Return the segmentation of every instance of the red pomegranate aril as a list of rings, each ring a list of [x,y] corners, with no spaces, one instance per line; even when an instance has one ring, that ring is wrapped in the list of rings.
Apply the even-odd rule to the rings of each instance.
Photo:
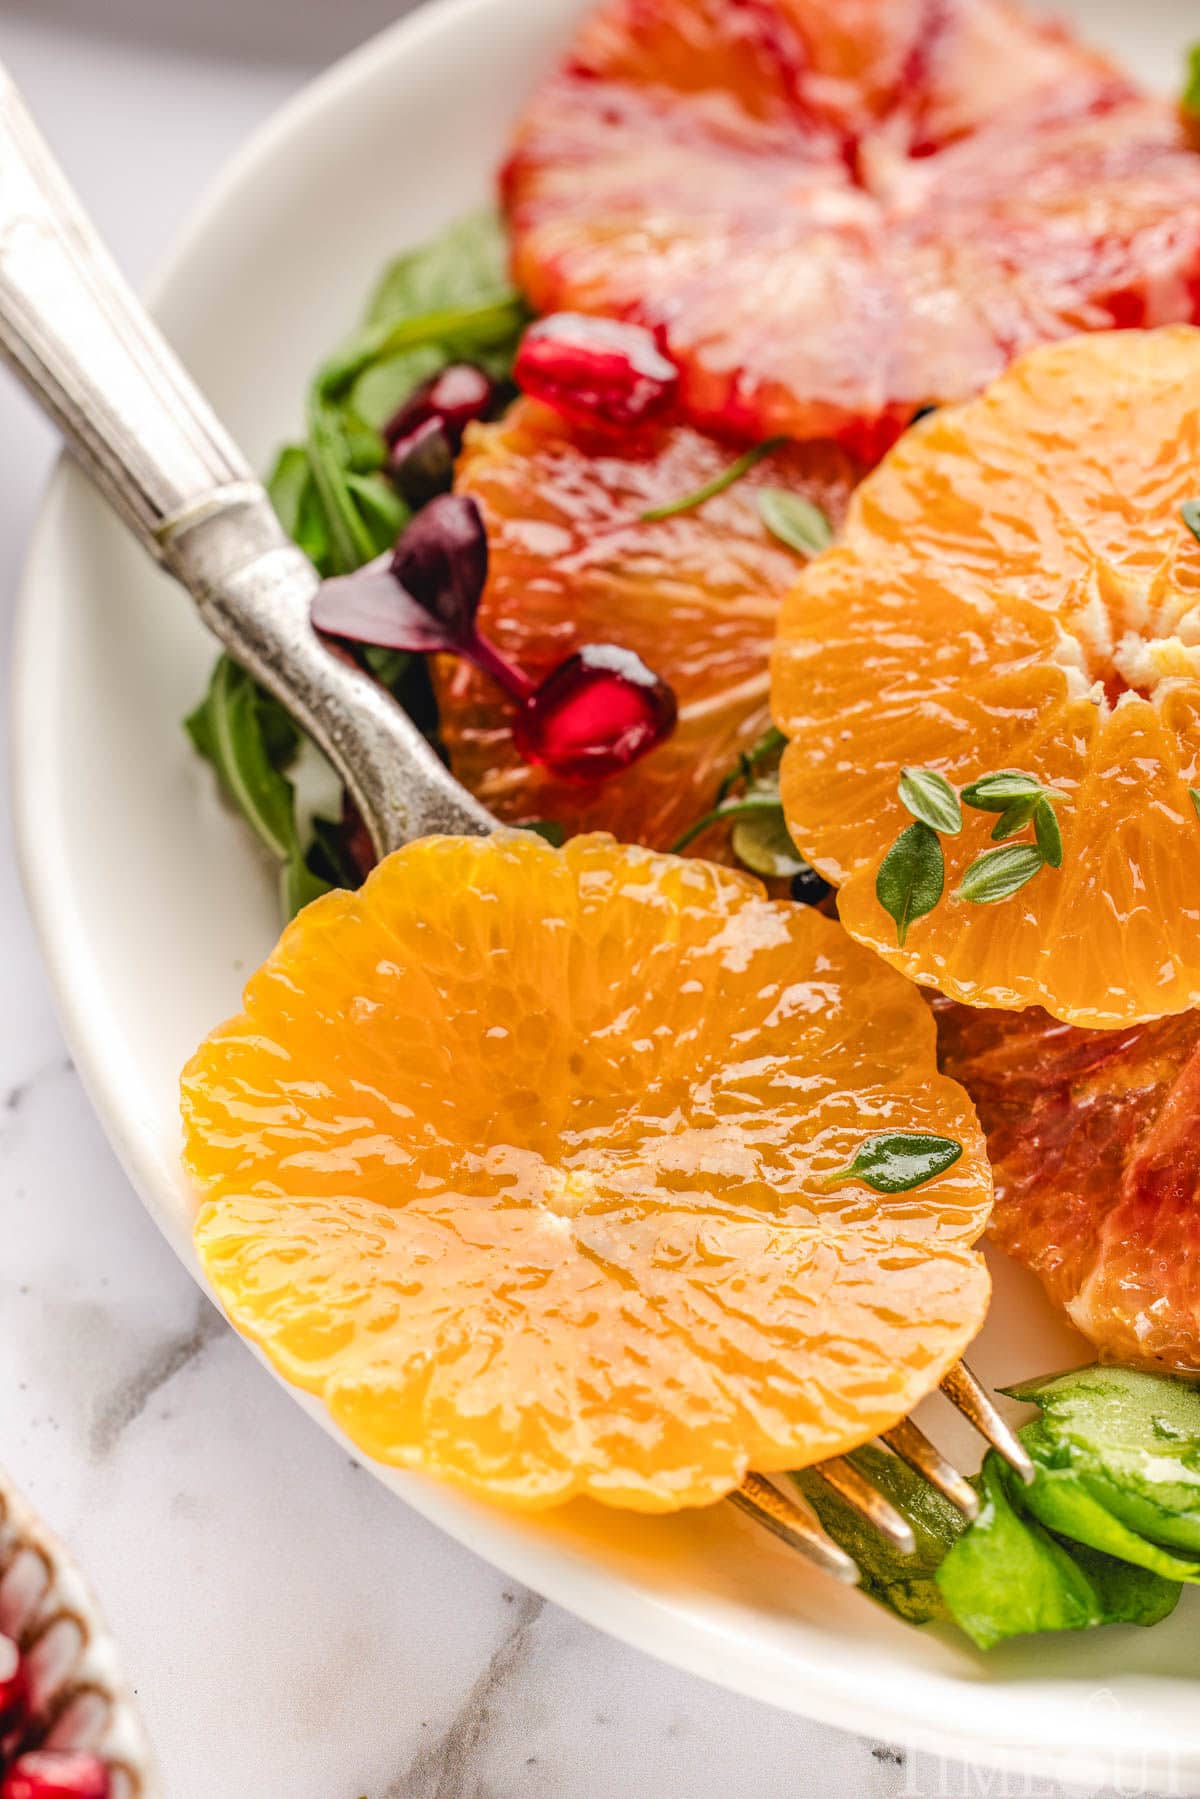
[[[538,321],[526,331],[517,353],[514,374],[520,388],[576,425],[614,429],[633,427],[662,416],[673,404],[679,380],[678,369],[663,355],[653,334],[639,325],[581,314],[557,313]]]
[[[527,760],[544,766],[560,777],[585,783],[602,781],[624,770],[670,735],[677,717],[674,693],[632,652],[614,645],[590,645],[571,655],[541,682],[518,713],[513,732],[517,748]]]
[[[24,1722],[29,1704],[30,1695],[26,1673],[17,1645],[8,1637],[0,1635],[0,1743],[18,1725]]]
[[[16,1760],[0,1785],[0,1799],[111,1799],[112,1785],[107,1768],[97,1757],[85,1753],[47,1750],[27,1753]]]
[[[467,424],[488,417],[498,404],[500,388],[483,370],[470,363],[454,363],[447,366],[418,386],[394,414],[383,431],[390,449],[409,437],[417,428],[434,419],[440,423],[453,452],[459,451]]]

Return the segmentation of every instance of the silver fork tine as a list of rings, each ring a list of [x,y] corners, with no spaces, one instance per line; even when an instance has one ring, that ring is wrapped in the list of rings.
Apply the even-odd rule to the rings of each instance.
[[[903,1556],[915,1554],[916,1544],[912,1529],[904,1518],[850,1462],[840,1457],[817,1465],[814,1470],[840,1497],[889,1540]]]
[[[974,1520],[979,1514],[979,1498],[971,1484],[942,1454],[918,1426],[910,1420],[905,1420],[882,1436],[882,1440],[890,1449],[932,1485],[969,1520]]]
[[[819,1568],[848,1585],[858,1585],[859,1571],[854,1562],[823,1530],[813,1515],[797,1501],[790,1500],[764,1476],[751,1472],[745,1476],[740,1488],[729,1496],[735,1505]]]
[[[953,1366],[941,1383],[942,1391],[1027,1485],[1035,1478],[1033,1464],[1014,1432],[1001,1416],[982,1386],[963,1362]]]

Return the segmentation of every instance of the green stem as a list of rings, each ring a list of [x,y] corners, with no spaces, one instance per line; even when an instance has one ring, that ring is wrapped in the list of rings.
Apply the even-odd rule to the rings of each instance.
[[[381,324],[358,333],[318,371],[313,390],[324,400],[336,400],[372,364],[399,354],[432,345],[451,347],[456,353],[506,342],[518,331],[527,314],[516,290],[504,290],[487,300]]]
[[[731,801],[725,800],[689,827],[671,846],[670,853],[678,854],[711,826],[724,820],[731,820],[780,809],[778,797],[774,795],[757,795]]]
[[[778,436],[766,440],[746,451],[724,470],[705,485],[688,495],[643,512],[640,516],[642,522],[659,522],[698,507],[730,488],[762,461],[789,441],[786,437]]]

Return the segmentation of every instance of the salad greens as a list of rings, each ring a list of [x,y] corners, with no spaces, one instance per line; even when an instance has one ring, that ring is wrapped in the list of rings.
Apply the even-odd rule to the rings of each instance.
[[[1183,1584],[1200,1584],[1200,1389],[1173,1377],[1099,1365],[1017,1386],[1009,1394],[1041,1408],[1019,1433],[1035,1469],[1028,1487],[991,1451],[976,1481],[981,1503],[979,1518],[971,1524],[903,1464],[877,1447],[855,1451],[849,1458],[912,1525],[917,1553],[903,1557],[811,1471],[794,1476],[825,1528],[860,1564],[863,1589],[911,1623],[954,1621],[981,1649],[1029,1633],[1084,1629],[1112,1623],[1154,1624],[1175,1608]]]
[[[724,820],[732,823],[731,843],[735,854],[744,867],[765,878],[793,879],[810,871],[791,840],[784,817],[779,788],[779,762],[787,740],[781,732],[771,726],[751,748],[743,752],[719,785],[713,807],[688,827],[670,848],[678,854],[706,830]]]
[[[451,361],[468,357],[497,379],[507,378],[527,313],[507,278],[507,252],[500,218],[490,210],[464,218],[431,243],[396,258],[379,280],[361,328],[319,369],[308,390],[306,439],[281,449],[266,486],[283,527],[324,576],[349,573],[391,548],[412,514],[386,475],[385,423],[417,385]],[[340,820],[319,816],[302,825],[293,779],[302,737],[285,709],[224,655],[217,662],[206,697],[185,723],[196,750],[213,765],[223,791],[281,867],[282,903],[287,918],[332,885],[357,885],[362,875],[348,853]],[[400,652],[367,648],[362,663],[401,702],[428,736],[436,735],[435,710],[423,663]]]

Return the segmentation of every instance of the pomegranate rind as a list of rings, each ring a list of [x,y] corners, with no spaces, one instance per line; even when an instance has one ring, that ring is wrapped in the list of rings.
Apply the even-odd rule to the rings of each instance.
[[[503,183],[517,279],[539,312],[564,309],[618,315],[654,328],[681,373],[681,403],[692,424],[742,436],[839,437],[868,457],[880,453],[922,405],[961,400],[978,391],[1024,348],[1079,331],[1200,319],[1200,165],[1175,107],[1145,95],[1105,58],[998,0],[609,0],[582,28],[563,65],[537,92],[518,127]]]
[[[772,664],[774,719],[791,740],[781,767],[784,813],[799,851],[839,888],[839,915],[847,930],[914,980],[970,1004],[1016,1010],[1036,1004],[1063,1021],[1107,1029],[1200,1005],[1200,824],[1188,790],[1200,780],[1200,549],[1179,516],[1200,467],[1200,331],[1184,325],[1150,333],[1105,333],[1031,351],[978,400],[928,418],[908,433],[855,493],[839,543],[807,569],[783,606]],[[968,811],[961,835],[945,837],[946,897],[910,927],[903,948],[874,891],[882,856],[909,820],[896,792],[903,766],[933,767],[958,787],[1001,769],[1020,769],[1061,794],[1062,870],[1045,868],[1010,900],[985,906],[953,899],[966,866],[989,846],[994,815]]]
[[[246,1011],[210,1036],[182,1076],[187,1165],[201,1195],[195,1233],[200,1262],[230,1316],[288,1381],[321,1396],[335,1422],[373,1459],[442,1476],[514,1507],[539,1508],[584,1495],[651,1512],[714,1501],[753,1468],[787,1469],[838,1454],[903,1418],[965,1349],[987,1309],[988,1279],[976,1245],[992,1196],[982,1137],[963,1089],[935,1072],[933,1022],[916,992],[810,909],[770,902],[750,877],[588,836],[557,852],[523,832],[487,840],[426,839],[388,858],[357,894],[330,894],[300,914],[246,990]],[[890,1199],[830,1178],[871,1133],[900,1129],[948,1134],[964,1144],[961,1159],[936,1181]]]
[[[1194,1276],[1200,1229],[1200,1014],[1191,1013],[1107,1033],[1067,1026],[1036,1009],[1019,1014],[986,1012],[943,1001],[937,1005],[941,1065],[972,1094],[987,1134],[997,1196],[988,1234],[996,1244],[1039,1276],[1049,1296],[1108,1361],[1187,1374],[1200,1373],[1200,1298]]]
[[[535,402],[521,400],[496,424],[470,428],[455,487],[478,501],[488,534],[490,573],[479,615],[481,629],[534,682],[589,642],[612,642],[636,653],[673,690],[679,713],[673,734],[632,767],[591,786],[567,782],[523,760],[513,741],[515,706],[484,675],[447,656],[433,663],[441,729],[455,774],[506,824],[553,819],[569,832],[608,829],[624,840],[666,850],[711,807],[718,784],[770,725],[767,666],[778,607],[802,563],[769,533],[758,511],[762,489],[775,485],[802,494],[838,523],[861,467],[832,445],[789,446],[766,458],[737,484],[699,508],[655,522],[641,515],[694,492],[729,466],[729,448],[684,426],[629,434],[619,442],[569,425]],[[723,840],[711,834],[699,848],[716,849]]]

